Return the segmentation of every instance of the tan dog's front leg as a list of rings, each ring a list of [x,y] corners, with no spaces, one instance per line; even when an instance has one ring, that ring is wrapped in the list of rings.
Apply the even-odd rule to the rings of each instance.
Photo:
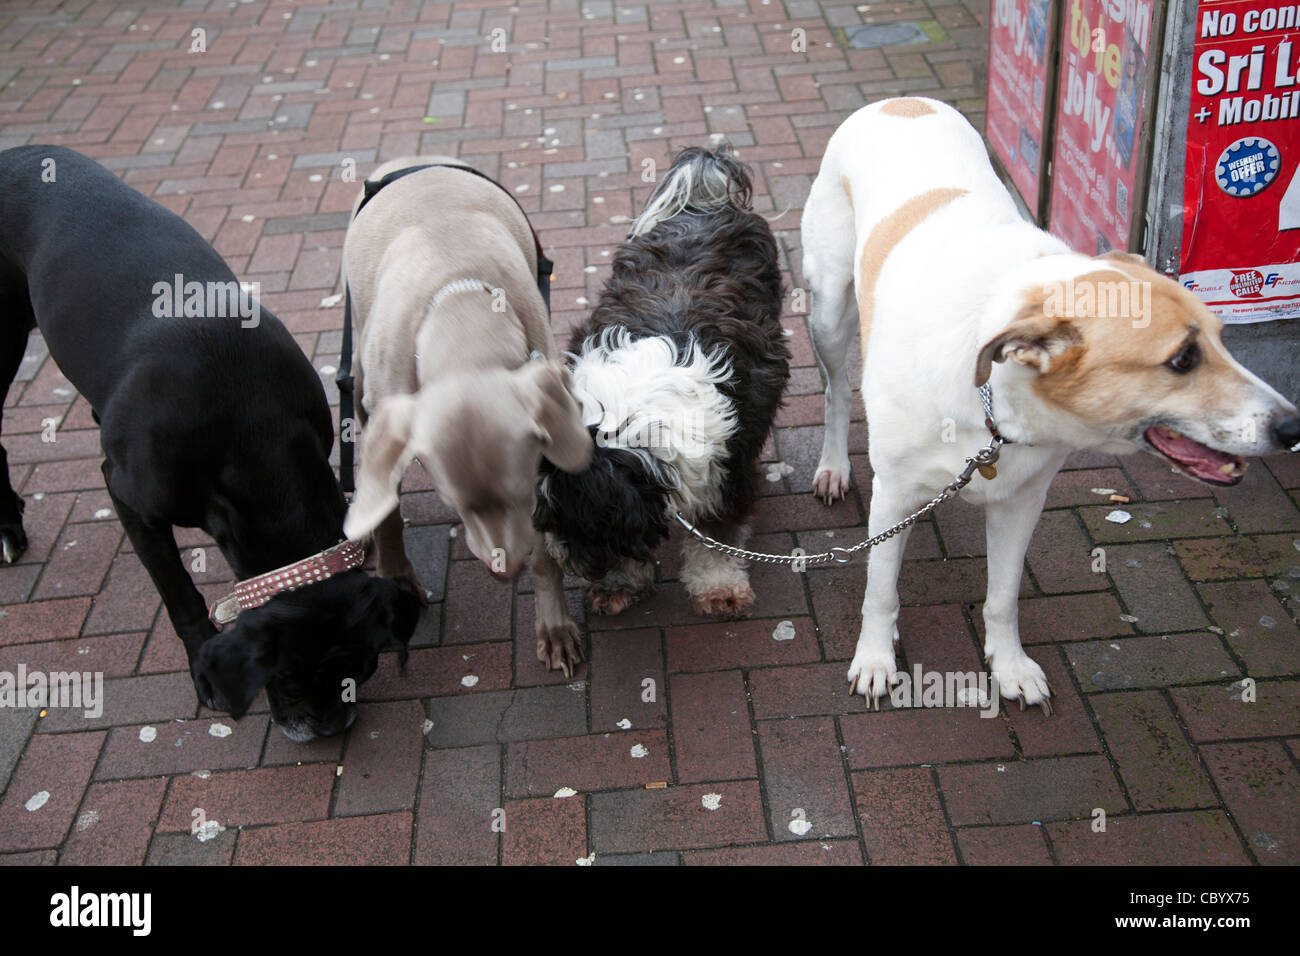
[[[382,520],[373,533],[376,550],[377,574],[391,580],[400,587],[414,594],[424,605],[428,605],[428,595],[406,553],[403,536],[403,521],[399,509],[395,509]]]
[[[563,571],[547,551],[544,542],[539,539],[534,548],[531,565],[534,586],[537,658],[551,669],[562,669],[566,677],[571,679],[585,657],[578,628],[568,610],[563,591]]]

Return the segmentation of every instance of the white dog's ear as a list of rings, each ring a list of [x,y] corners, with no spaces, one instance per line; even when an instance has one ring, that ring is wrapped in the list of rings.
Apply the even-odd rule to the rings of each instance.
[[[993,363],[1008,360],[1037,369],[1040,374],[1048,372],[1052,359],[1083,343],[1083,339],[1077,328],[1064,319],[1047,315],[1040,303],[1026,305],[1006,328],[982,347],[978,356],[975,377],[976,386],[983,386],[990,377]]]
[[[398,490],[403,473],[415,454],[410,439],[417,403],[416,396],[400,395],[384,399],[370,418],[365,429],[357,489],[344,521],[344,532],[348,539],[356,540],[374,530],[399,504]]]
[[[1150,268],[1148,261],[1141,255],[1120,250],[1111,250],[1094,258]]]
[[[525,366],[521,400],[531,416],[535,433],[542,446],[543,455],[557,467],[566,472],[578,473],[589,467],[593,453],[592,437],[582,421],[581,407],[573,395],[568,371],[554,361],[534,361]]]

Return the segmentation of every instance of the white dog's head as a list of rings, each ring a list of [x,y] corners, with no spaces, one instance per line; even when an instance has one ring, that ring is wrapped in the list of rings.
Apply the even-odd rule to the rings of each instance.
[[[1117,454],[1138,447],[1163,457],[1188,476],[1215,485],[1236,485],[1244,472],[1243,458],[1289,450],[1300,444],[1300,419],[1294,406],[1230,356],[1221,340],[1222,323],[1194,294],[1150,268],[1140,257],[1116,252],[1096,259],[1084,272],[1075,266],[1068,277],[1034,284],[1022,291],[1018,310],[1006,327],[982,346],[976,366],[976,385],[988,381],[994,361],[1018,364],[1033,396],[1047,407],[1039,422],[1028,421],[1030,431],[1082,448],[1093,447]]]

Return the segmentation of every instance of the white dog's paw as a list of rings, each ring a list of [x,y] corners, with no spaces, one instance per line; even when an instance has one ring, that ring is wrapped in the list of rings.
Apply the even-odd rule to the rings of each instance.
[[[888,695],[897,676],[896,661],[892,652],[882,653],[871,651],[858,650],[855,654],[846,677],[850,683],[851,693],[862,695],[867,698],[874,708],[878,709],[880,698]]]
[[[830,506],[835,500],[844,498],[850,486],[850,464],[846,461],[841,463],[820,462],[813,481],[813,495]]]
[[[1050,700],[1051,693],[1046,676],[1040,666],[1028,656],[1022,653],[1017,657],[989,661],[1001,697],[1008,699],[1019,699],[1022,711],[1026,705],[1038,705],[1049,717],[1052,712]]]

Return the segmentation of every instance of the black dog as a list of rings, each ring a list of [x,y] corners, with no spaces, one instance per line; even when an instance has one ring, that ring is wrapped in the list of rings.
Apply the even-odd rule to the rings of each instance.
[[[328,460],[334,438],[329,410],[318,375],[279,320],[246,295],[221,257],[185,222],[82,155],[60,147],[30,146],[0,151],[0,386],[9,387],[22,358],[30,329],[39,328],[57,365],[89,402],[101,427],[104,479],[121,522],[159,592],[187,652],[199,702],[241,715],[264,684],[274,719],[292,740],[341,732],[354,715],[345,680],[363,681],[375,671],[379,650],[395,647],[404,657],[419,605],[390,582],[348,569],[244,611],[219,636],[179,556],[172,526],[200,527],[212,536],[241,581],[294,563],[339,544],[346,504]],[[6,456],[0,448],[0,543],[5,561],[13,561],[27,545],[21,522],[22,503],[9,482]]]
[[[782,291],[776,243],[765,220],[750,208],[751,183],[747,171],[725,148],[715,153],[696,148],[680,153],[615,257],[613,272],[590,319],[573,332],[575,393],[583,403],[585,423],[594,429],[596,448],[591,468],[572,476],[545,463],[533,522],[547,535],[548,549],[569,569],[593,582],[588,599],[596,612],[617,613],[629,606],[653,581],[652,552],[666,536],[675,512],[728,544],[741,545],[757,492],[757,464],[789,376],[789,353],[780,323]],[[743,562],[704,548],[689,536],[684,547],[683,580],[698,612],[721,616],[741,615],[755,600]]]

